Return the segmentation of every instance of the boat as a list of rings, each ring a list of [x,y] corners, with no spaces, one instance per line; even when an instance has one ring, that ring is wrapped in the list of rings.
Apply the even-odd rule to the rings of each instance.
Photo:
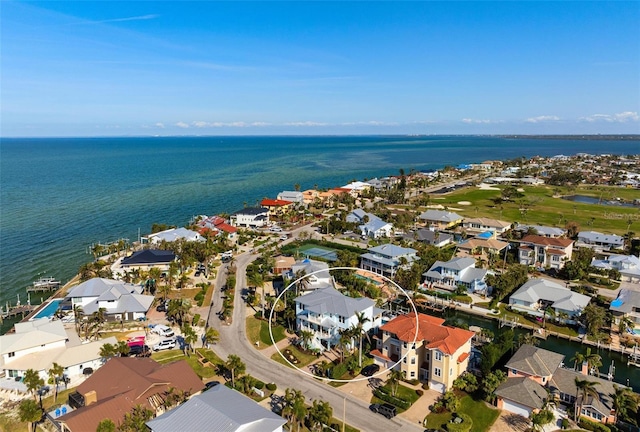
[[[61,283],[53,277],[44,277],[33,282],[32,286],[27,288],[27,292],[32,292],[49,291],[54,290],[59,288]]]

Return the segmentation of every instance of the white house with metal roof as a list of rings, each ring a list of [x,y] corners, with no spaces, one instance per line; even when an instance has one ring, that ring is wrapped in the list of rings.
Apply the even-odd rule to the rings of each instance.
[[[560,228],[538,225],[517,224],[514,230],[522,233],[526,233],[531,230],[534,230],[538,235],[551,238],[555,238],[564,236],[566,234],[566,230]]]
[[[463,217],[453,212],[446,211],[442,210],[430,209],[419,215],[419,219],[423,221],[427,226],[436,228],[437,229],[447,229],[452,227],[463,222]]]
[[[594,249],[601,250],[620,249],[624,248],[624,238],[614,234],[605,234],[594,231],[583,231],[578,234],[577,242],[576,245],[590,247]]]
[[[174,242],[179,240],[190,241],[205,241],[198,232],[190,230],[181,226],[180,228],[174,228],[151,234],[141,238],[142,243],[160,244],[162,242]]]
[[[358,315],[362,316],[366,319],[363,325],[364,332],[381,325],[382,320],[382,309],[376,308],[373,300],[365,297],[357,298],[348,297],[331,287],[318,289],[295,299],[296,315],[296,327],[298,331],[311,331],[314,335],[310,343],[311,348],[321,350],[330,349],[338,344],[341,331],[358,325]]]
[[[305,291],[328,287],[335,287],[335,282],[329,271],[329,265],[324,262],[306,258],[306,259],[298,261],[291,266],[291,270],[285,275],[290,279],[297,279],[304,275],[305,275],[304,279],[306,282],[299,284],[299,287],[304,287]]]
[[[440,261],[436,261],[427,272],[423,274],[426,283],[435,283],[442,287],[454,290],[460,285],[464,286],[471,292],[487,292],[488,287],[485,281],[488,270],[475,267],[476,260],[469,257],[456,257],[446,262]]]
[[[575,318],[579,316],[584,308],[590,302],[591,297],[574,292],[563,286],[547,279],[537,278],[532,278],[524,284],[514,293],[510,296],[509,305],[513,308],[527,313],[531,315],[542,317],[548,308],[553,309],[556,317],[570,323],[575,322]],[[561,317],[566,314],[566,317]]]
[[[620,273],[622,282],[623,281],[635,283],[640,283],[640,258],[633,255],[611,255],[602,260],[593,259],[591,265],[597,268],[606,270],[615,269]]]
[[[413,262],[419,260],[416,249],[406,248],[391,244],[384,244],[370,248],[368,252],[360,256],[361,260],[360,264],[360,268],[391,278],[395,275],[396,271],[400,268],[409,268]]]
[[[383,237],[390,237],[393,230],[393,224],[386,222],[372,213],[368,213],[362,209],[356,209],[345,217],[346,222],[355,223],[359,223],[358,229],[360,230],[362,236],[370,237],[375,239]]]
[[[263,227],[269,224],[269,209],[265,207],[246,207],[230,215],[230,224],[237,227]]]
[[[97,312],[100,308],[104,308],[107,320],[114,321],[130,321],[145,317],[154,300],[154,296],[142,294],[143,290],[142,286],[104,278],[93,278],[78,285],[70,290],[64,298],[71,301],[73,307],[80,306],[85,316]]]
[[[173,409],[145,423],[151,432],[200,431],[250,432],[283,432],[286,420],[237,391],[229,388],[224,385],[218,385],[195,396]]]

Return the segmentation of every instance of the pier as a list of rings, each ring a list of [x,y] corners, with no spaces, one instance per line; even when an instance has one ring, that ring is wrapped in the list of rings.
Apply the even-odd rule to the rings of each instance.
[[[39,305],[33,305],[29,304],[25,305],[19,305],[11,306],[7,304],[5,308],[0,307],[0,323],[5,319],[9,319],[17,317],[23,318],[33,312]]]
[[[52,277],[45,277],[33,282],[33,284],[31,287],[27,287],[27,292],[45,292],[60,289],[61,282]]]

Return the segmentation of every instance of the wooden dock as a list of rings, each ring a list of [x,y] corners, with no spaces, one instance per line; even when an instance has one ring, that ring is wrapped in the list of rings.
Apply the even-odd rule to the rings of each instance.
[[[9,319],[17,317],[21,317],[23,318],[27,315],[34,311],[39,305],[34,305],[26,304],[28,305],[23,305],[9,306],[7,310],[2,309],[2,312],[0,314],[0,322],[5,319]]]
[[[61,282],[52,277],[45,277],[33,282],[32,286],[26,288],[27,292],[46,292],[56,290],[60,288]]]

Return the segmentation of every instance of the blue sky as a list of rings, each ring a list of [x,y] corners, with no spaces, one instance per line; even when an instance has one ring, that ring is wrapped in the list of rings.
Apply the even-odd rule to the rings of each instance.
[[[563,1],[559,2],[284,2],[70,1],[18,2],[6,0],[1,3],[1,136],[41,136],[323,134],[471,134],[640,133],[640,2]]]

